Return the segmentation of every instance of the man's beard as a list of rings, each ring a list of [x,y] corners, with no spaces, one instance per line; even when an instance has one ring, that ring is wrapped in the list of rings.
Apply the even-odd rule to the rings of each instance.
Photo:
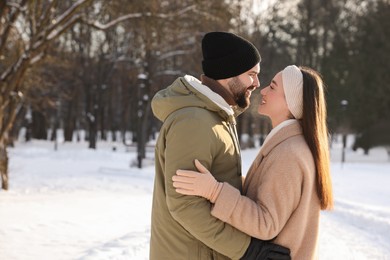
[[[246,109],[250,104],[250,98],[248,97],[246,97],[246,92],[248,88],[242,83],[238,77],[233,77],[233,79],[232,80],[228,82],[228,86],[233,95],[233,98],[237,105],[241,108]]]

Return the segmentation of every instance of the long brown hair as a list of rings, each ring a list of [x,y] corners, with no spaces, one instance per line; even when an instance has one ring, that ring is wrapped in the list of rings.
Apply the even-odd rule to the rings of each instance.
[[[322,210],[329,210],[333,208],[333,196],[330,169],[329,148],[327,122],[326,124],[327,112],[324,90],[325,86],[320,74],[312,69],[305,67],[299,67],[303,75],[303,106],[302,127],[304,137],[313,155],[316,168],[316,188]]]

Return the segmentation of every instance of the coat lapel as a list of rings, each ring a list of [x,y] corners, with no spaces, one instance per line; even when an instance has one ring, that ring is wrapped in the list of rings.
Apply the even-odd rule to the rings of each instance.
[[[282,128],[267,142],[261,148],[258,154],[249,169],[246,177],[243,189],[244,195],[247,192],[248,184],[252,182],[253,178],[258,174],[261,169],[260,168],[261,163],[268,154],[279,144],[285,140],[293,136],[300,135],[302,134],[302,130],[301,125],[297,122]]]

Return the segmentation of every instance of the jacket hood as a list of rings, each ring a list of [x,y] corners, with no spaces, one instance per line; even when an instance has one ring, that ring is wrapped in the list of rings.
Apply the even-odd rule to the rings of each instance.
[[[156,93],[152,100],[151,106],[154,114],[160,121],[164,122],[167,117],[172,113],[180,109],[188,107],[197,107],[206,109],[218,113],[223,119],[235,121],[234,116],[235,112],[221,96],[212,91],[206,86],[202,84],[199,80],[192,76],[186,74],[186,76],[177,78],[170,86]]]

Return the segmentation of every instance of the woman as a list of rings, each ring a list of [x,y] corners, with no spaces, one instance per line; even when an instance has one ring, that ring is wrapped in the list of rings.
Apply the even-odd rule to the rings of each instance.
[[[191,171],[179,170],[173,178],[176,191],[182,194],[203,196],[212,203],[211,214],[250,235],[263,240],[273,239],[274,243],[290,248],[292,259],[318,259],[318,235],[320,210],[331,209],[333,205],[333,199],[329,167],[328,133],[326,123],[326,107],[324,93],[324,84],[319,74],[312,69],[291,65],[275,75],[270,85],[261,90],[262,101],[258,109],[259,113],[267,116],[271,119],[273,128],[267,137],[255,160],[252,164],[245,179],[243,191],[244,196],[236,189],[226,183],[220,183],[196,160],[196,165],[200,173]]]

